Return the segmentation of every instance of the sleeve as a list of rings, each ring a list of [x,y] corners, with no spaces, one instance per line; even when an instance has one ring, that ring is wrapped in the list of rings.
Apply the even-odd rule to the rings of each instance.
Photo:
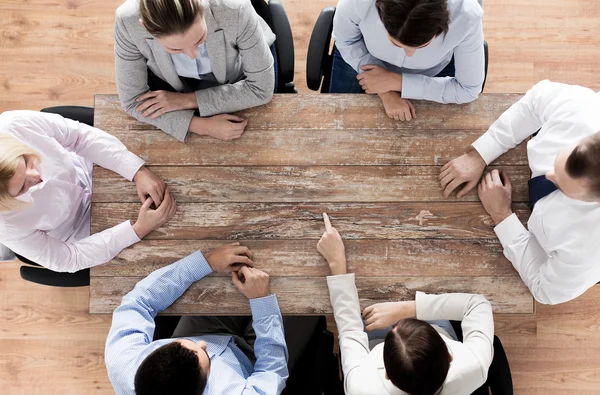
[[[26,118],[13,122],[14,133],[27,140],[31,140],[39,136],[44,136],[54,139],[65,149],[119,174],[123,177],[131,181],[139,169],[144,165],[144,161],[136,155],[132,153],[115,137],[97,128],[54,114],[30,111]],[[20,128],[21,124],[26,127]]]
[[[194,115],[194,110],[184,110],[169,112],[154,119],[144,116],[136,110],[138,104],[136,100],[139,96],[149,91],[147,61],[128,34],[123,20],[117,11],[114,34],[115,48],[115,61],[117,90],[122,107],[127,114],[142,122],[153,125],[168,134],[183,142],[187,135],[191,121]]]
[[[155,328],[154,319],[159,312],[167,308],[187,290],[193,282],[197,281],[211,273],[212,270],[201,252],[198,251],[183,259],[153,272],[149,276],[137,283],[133,290],[123,297],[121,305],[114,311],[111,327],[107,339],[105,349],[105,359],[109,376],[113,384],[124,381],[133,383],[133,378],[128,375],[129,370],[125,368],[129,361],[133,360],[146,346],[152,342]]]
[[[557,107],[564,103],[564,98],[561,98],[561,92],[565,89],[565,85],[544,80],[540,82],[527,92],[524,97],[514,104],[499,117],[481,137],[472,144],[488,165],[505,152],[513,148],[540,129]]]
[[[338,331],[339,343],[342,360],[342,368],[344,376],[344,386],[346,394],[351,394],[353,389],[362,382],[360,371],[361,367],[366,360],[370,352],[368,336],[364,329],[361,314],[358,293],[355,283],[355,276],[353,273],[344,275],[328,276],[327,281],[329,289],[331,302]]]
[[[197,91],[196,94],[200,116],[205,117],[221,113],[229,113],[266,104],[272,99],[274,87],[274,60],[262,30],[259,17],[250,2],[244,2],[239,8],[237,45],[242,61],[243,70],[245,78],[232,84],[226,84]]]
[[[461,104],[471,102],[478,98],[481,91],[485,76],[484,40],[482,22],[479,18],[477,25],[455,49],[454,53],[455,71],[455,77],[432,77],[416,74],[402,74],[402,98],[420,100],[425,100],[443,103],[452,103]]]
[[[58,272],[74,272],[102,264],[111,260],[125,248],[140,241],[129,220],[118,225],[74,242],[64,242],[51,236],[40,230],[36,230],[32,233],[25,236],[11,237],[10,234],[17,235],[16,232],[7,232],[8,236],[3,236],[3,244],[17,253],[51,270]]]
[[[256,339],[254,347],[254,352],[257,359],[254,368],[254,373],[247,379],[244,394],[280,394],[283,390],[289,374],[287,366],[288,352],[286,344],[282,319],[276,296],[272,295],[264,298],[251,299],[250,304],[252,312],[253,325],[256,335]]]
[[[574,299],[585,291],[581,286],[581,277],[572,275],[574,273],[586,273],[590,266],[585,257],[580,257],[575,254],[566,254],[559,250],[549,254],[542,248],[535,236],[524,227],[515,214],[513,214],[497,225],[494,229],[503,247],[506,258],[511,262],[534,297],[541,304],[558,304]],[[568,246],[569,241],[566,235],[562,245]],[[578,248],[581,243],[576,243]]]
[[[494,325],[491,304],[483,295],[461,293],[433,295],[417,292],[416,299],[417,319],[428,321],[433,320],[449,320],[462,321],[461,325],[463,333],[463,344],[467,347],[478,362],[476,367],[479,371],[479,387],[487,380],[488,371],[493,358]]]
[[[367,48],[359,26],[360,18],[355,8],[355,0],[340,0],[336,8],[333,24],[333,37],[337,48],[345,62],[355,69],[357,73],[361,71],[359,67],[369,64],[373,64],[385,67],[384,63],[370,54]]]

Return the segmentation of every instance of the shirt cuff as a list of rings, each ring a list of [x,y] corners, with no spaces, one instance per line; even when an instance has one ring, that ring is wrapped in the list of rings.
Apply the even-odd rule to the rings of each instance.
[[[424,76],[416,74],[412,74],[402,73],[402,84],[401,97],[404,99],[422,100],[424,97],[424,84],[423,80]]]
[[[337,287],[342,286],[346,284],[352,283],[353,285],[355,282],[355,274],[353,273],[346,273],[348,274],[334,275],[326,276],[328,287],[332,287],[337,286]]]
[[[179,261],[181,265],[186,266],[191,277],[195,282],[207,276],[213,272],[213,271],[206,259],[201,251],[197,251]]]
[[[122,166],[119,172],[120,175],[132,182],[134,177],[138,171],[146,162],[140,158],[136,155],[128,151],[121,160]]]
[[[279,315],[280,311],[276,295],[272,294],[266,297],[251,299],[249,300],[252,313],[253,320],[275,315]]]
[[[473,148],[479,153],[484,160],[487,165],[488,165],[504,153],[503,148],[499,146],[492,136],[487,132],[480,137],[472,144]]]
[[[494,228],[494,230],[500,241],[503,247],[507,245],[513,244],[520,238],[524,236],[528,237],[530,234],[526,228],[523,225],[517,216],[513,213]]]
[[[128,220],[114,227],[115,233],[113,239],[119,244],[120,250],[124,249],[140,241],[141,240],[136,233],[130,220]]]

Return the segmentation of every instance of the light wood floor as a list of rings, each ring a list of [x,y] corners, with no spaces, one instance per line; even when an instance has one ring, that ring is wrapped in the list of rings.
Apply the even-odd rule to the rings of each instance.
[[[114,11],[121,0],[0,0],[0,110],[35,109],[58,104],[92,105],[95,93],[115,93],[112,46]],[[1,263],[0,268],[0,389],[1,394],[107,394],[112,392],[103,363],[104,342],[110,323],[110,316],[92,316],[88,314],[88,289],[53,289],[26,283],[19,278],[17,263]],[[486,0],[485,34],[490,47],[490,64],[486,92],[524,92],[542,78],[584,85],[600,91],[600,0]],[[497,319],[497,331],[506,347],[511,364],[517,394],[598,394],[600,389],[600,286],[596,286],[579,299],[560,306],[537,306],[536,316],[513,316]],[[336,0],[283,0],[294,31],[296,48],[296,84],[303,93],[305,55],[313,23],[322,7],[335,4]]]

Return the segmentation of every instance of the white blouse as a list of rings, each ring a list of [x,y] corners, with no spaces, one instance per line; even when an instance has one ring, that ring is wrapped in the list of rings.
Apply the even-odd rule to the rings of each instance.
[[[131,181],[138,170],[144,165],[144,161],[132,153],[116,138],[96,128],[52,114],[29,111],[9,111],[0,114],[0,134],[9,135],[29,146],[40,154],[41,162],[38,167],[41,174],[42,182],[32,187],[17,199],[30,202],[30,206],[20,210],[0,213],[0,242],[18,254],[54,271],[63,272],[73,272],[108,262],[123,249],[140,241],[129,220],[90,236],[90,223],[92,188],[92,169],[94,163],[117,173]]]

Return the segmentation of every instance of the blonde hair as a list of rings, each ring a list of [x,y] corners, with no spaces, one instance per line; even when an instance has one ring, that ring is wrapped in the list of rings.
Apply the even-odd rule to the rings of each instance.
[[[39,154],[29,146],[8,135],[0,135],[0,212],[12,211],[22,209],[30,205],[13,197],[9,194],[8,181],[13,177],[17,169],[20,157],[23,156],[28,156],[38,163],[42,161]]]
[[[142,21],[144,26],[151,35],[159,37],[175,34],[183,34],[194,24],[198,15],[203,16],[203,8],[200,0],[140,0],[140,12]]]

